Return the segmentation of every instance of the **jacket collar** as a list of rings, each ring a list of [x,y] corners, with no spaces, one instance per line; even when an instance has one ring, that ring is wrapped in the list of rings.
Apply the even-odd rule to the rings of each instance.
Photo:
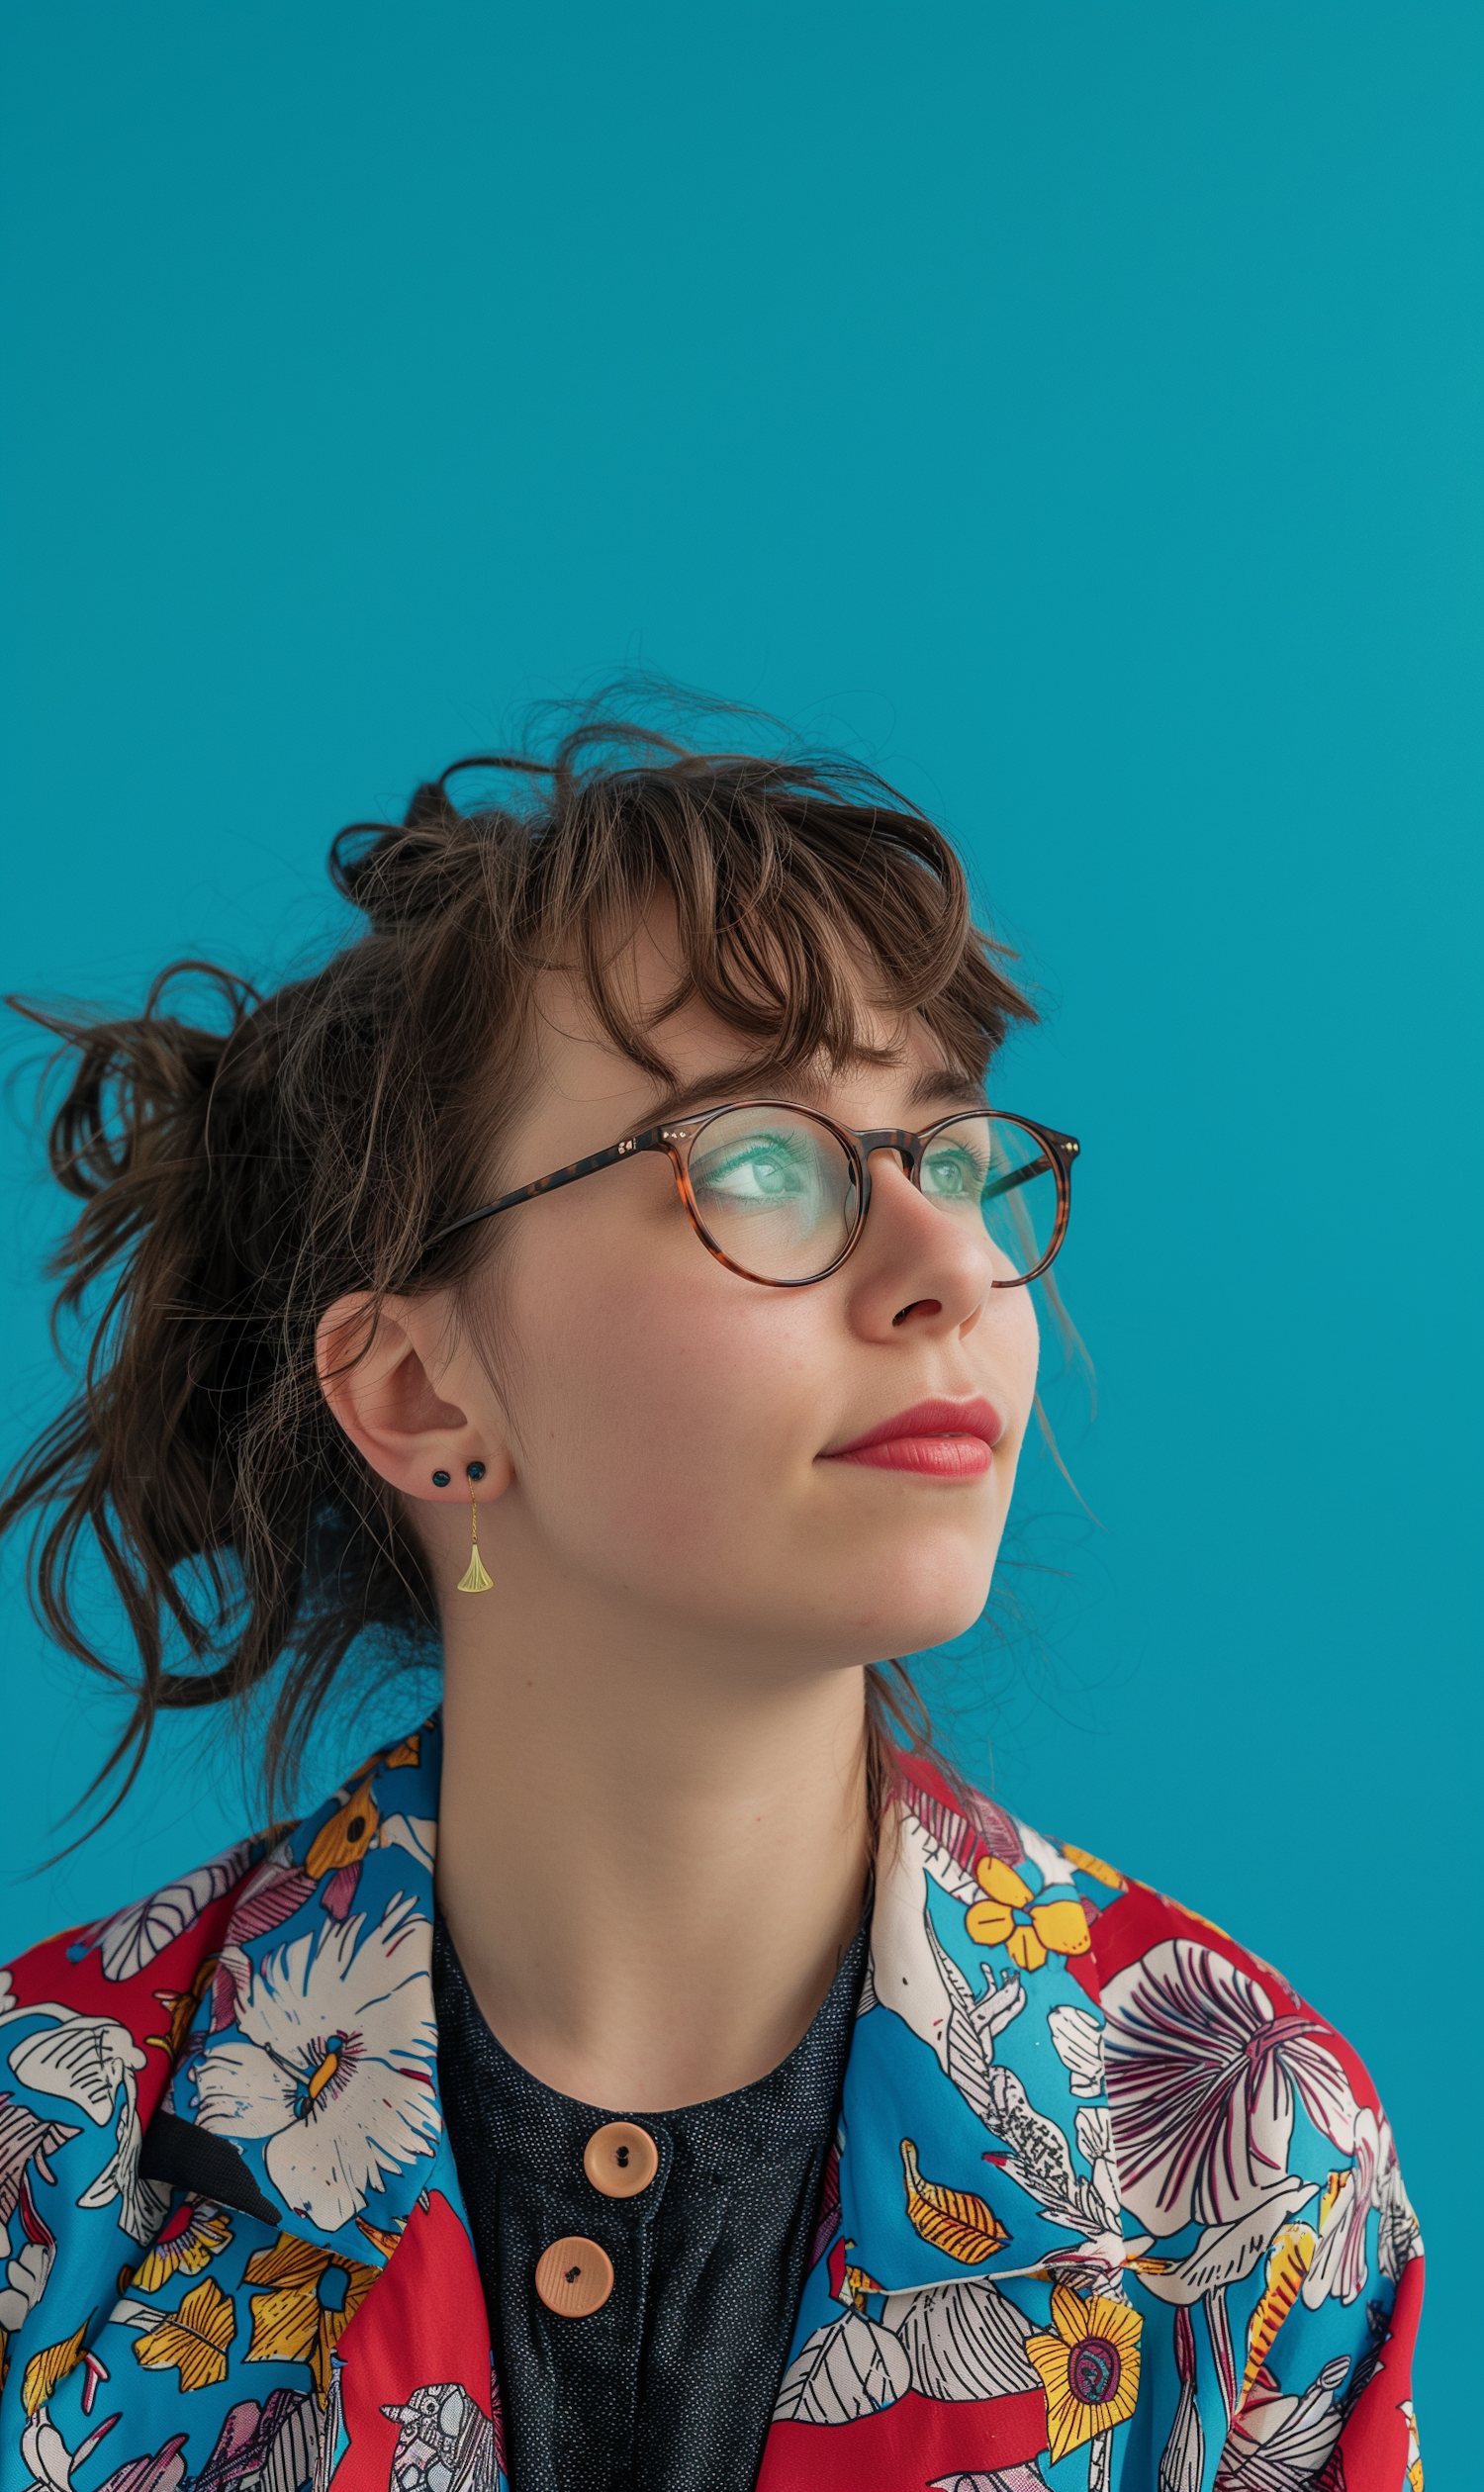
[[[858,2288],[890,2291],[1036,2271],[1107,2272],[1125,2260],[1099,2054],[1076,2055],[1088,2017],[1087,1935],[1068,1861],[991,1802],[947,1788],[923,1762],[909,1758],[878,1868],[870,1966],[845,2077],[838,2171],[841,2241],[870,2244],[873,2271]],[[202,1969],[199,2004],[174,2077],[168,2112],[214,2143],[217,2191],[355,2266],[381,2266],[420,2198],[434,2188],[463,2210],[439,2099],[431,1974],[441,1726],[437,1717],[376,1756],[271,1851],[240,1885],[219,1957]],[[1036,1980],[988,1967],[985,1911],[1017,1931]],[[221,2185],[224,2149],[242,2177],[236,2197]]]

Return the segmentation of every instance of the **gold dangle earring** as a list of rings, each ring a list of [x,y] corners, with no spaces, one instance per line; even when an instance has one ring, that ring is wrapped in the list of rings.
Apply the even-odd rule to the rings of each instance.
[[[457,1587],[460,1592],[474,1594],[483,1593],[493,1589],[493,1581],[484,1568],[481,1560],[478,1540],[477,1508],[473,1484],[485,1476],[487,1466],[481,1461],[474,1461],[467,1466],[466,1475],[470,1483],[472,1554],[468,1568]]]

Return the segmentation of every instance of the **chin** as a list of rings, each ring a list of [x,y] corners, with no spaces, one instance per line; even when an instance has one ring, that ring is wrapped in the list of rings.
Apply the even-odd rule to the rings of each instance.
[[[988,1599],[993,1570],[977,1549],[970,1556],[960,1550],[940,1555],[941,1563],[914,1561],[904,1582],[900,1570],[879,1583],[879,1600],[871,1606],[871,1627],[881,1658],[931,1649],[968,1632],[978,1622]],[[860,1607],[862,1587],[856,1587],[855,1604]]]

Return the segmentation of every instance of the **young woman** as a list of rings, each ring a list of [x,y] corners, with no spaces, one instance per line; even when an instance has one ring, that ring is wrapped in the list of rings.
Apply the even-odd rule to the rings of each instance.
[[[137,1021],[53,1026],[77,1059],[51,1137],[54,1170],[83,1205],[60,1259],[69,1305],[108,1292],[84,1389],[20,1468],[0,1522],[36,1514],[41,1608],[62,1644],[100,1668],[69,1590],[82,1546],[102,1548],[139,1657],[128,1757],[160,1711],[275,1692],[265,1756],[275,1790],[352,1647],[442,1662],[443,1705],[324,1802],[0,1975],[0,2213],[8,2227],[0,2483],[9,2492],[1397,2492],[1420,2483],[1408,2381],[1422,2261],[1387,2124],[1355,2053],[1272,1972],[1202,1918],[1020,1822],[935,1761],[896,1656],[963,1632],[982,1612],[1036,1387],[1036,1294],[1067,1230],[1076,1143],[1030,1117],[986,1107],[985,1073],[1025,1000],[969,915],[963,870],[929,822],[862,771],[688,753],[634,731],[587,729],[544,766],[497,759],[499,799],[461,812],[444,780],[418,789],[405,823],[342,834],[333,871],[369,924],[323,971],[261,999],[213,971],[221,1014],[189,1024],[170,972]]]

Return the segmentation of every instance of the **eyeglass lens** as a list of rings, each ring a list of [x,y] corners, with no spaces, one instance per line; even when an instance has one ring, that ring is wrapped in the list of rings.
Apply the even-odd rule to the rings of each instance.
[[[829,1128],[804,1112],[759,1105],[730,1111],[706,1124],[692,1149],[688,1172],[696,1209],[708,1237],[732,1264],[761,1279],[783,1282],[810,1279],[828,1269],[845,1250],[859,1222],[859,1201],[850,1158]],[[1009,1279],[1034,1269],[1049,1249],[1059,1209],[1055,1169],[1036,1136],[1000,1118],[967,1114],[935,1135],[924,1156],[919,1182],[926,1200],[988,1235],[1000,1278]]]

